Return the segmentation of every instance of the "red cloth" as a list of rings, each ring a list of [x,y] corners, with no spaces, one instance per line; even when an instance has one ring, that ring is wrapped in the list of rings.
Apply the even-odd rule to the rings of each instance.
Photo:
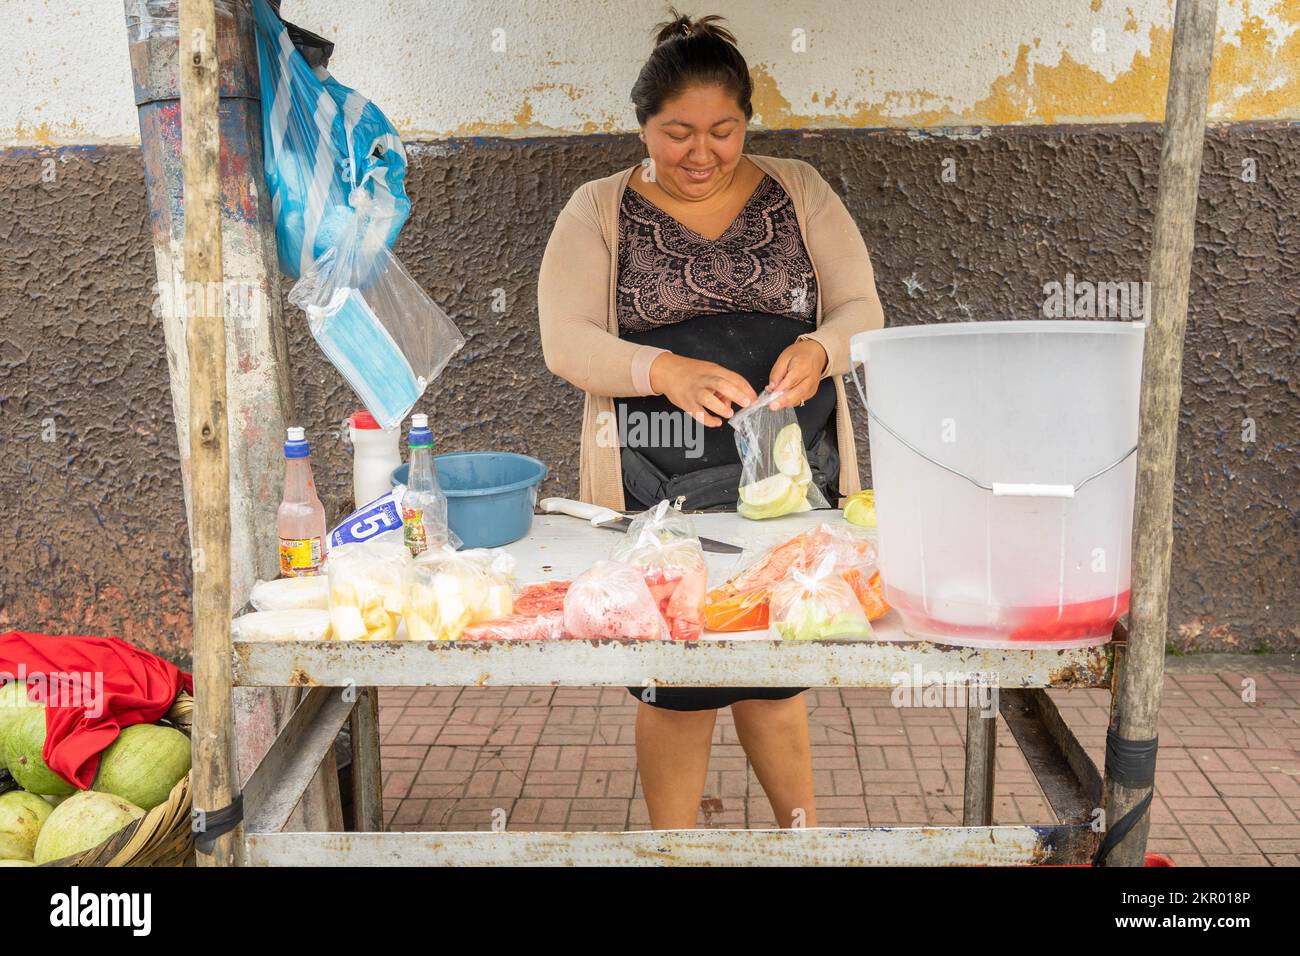
[[[181,690],[192,693],[192,676],[166,661],[112,636],[53,636],[13,631],[0,635],[0,683],[15,679],[27,679],[29,700],[46,702],[46,740],[42,755],[46,765],[65,781],[83,790],[92,787],[101,751],[114,741],[123,728],[139,723],[151,723],[165,715]]]

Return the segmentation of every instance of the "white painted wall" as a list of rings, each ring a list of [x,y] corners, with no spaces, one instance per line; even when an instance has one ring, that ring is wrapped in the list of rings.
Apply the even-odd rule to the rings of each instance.
[[[758,125],[789,127],[978,125],[983,123],[1108,122],[1157,119],[1163,114],[1163,80],[1171,21],[1171,0],[680,0],[687,12],[726,15],[756,76]],[[338,43],[332,72],[376,101],[410,140],[465,135],[519,136],[619,131],[635,128],[627,93],[651,45],[650,30],[668,6],[636,0],[283,0],[285,17]],[[0,0],[0,145],[138,142],[122,0]],[[1212,119],[1300,118],[1300,0],[1222,0]]]

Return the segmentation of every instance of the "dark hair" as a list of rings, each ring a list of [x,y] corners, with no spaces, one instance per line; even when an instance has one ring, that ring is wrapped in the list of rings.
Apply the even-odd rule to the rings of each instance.
[[[690,85],[720,85],[735,97],[747,120],[752,118],[752,83],[746,61],[737,48],[734,34],[717,24],[724,19],[713,14],[694,20],[670,7],[670,21],[656,25],[656,46],[640,72],[632,90],[631,97],[639,124],[643,125],[649,117],[658,113],[665,101],[679,94]]]

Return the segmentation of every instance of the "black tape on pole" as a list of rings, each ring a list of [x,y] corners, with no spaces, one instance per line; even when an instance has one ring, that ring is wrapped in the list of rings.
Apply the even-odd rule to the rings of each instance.
[[[1107,777],[1130,789],[1139,789],[1154,785],[1158,738],[1146,740],[1128,740],[1122,738],[1111,728],[1107,734],[1106,745],[1105,770]]]
[[[212,845],[219,837],[232,830],[243,821],[243,796],[241,792],[231,805],[216,810],[204,812],[203,817],[204,826],[202,831],[195,833],[195,843],[197,851],[206,855],[212,853]]]
[[[1146,795],[1113,826],[1109,826],[1093,858],[1092,866],[1101,866],[1111,852],[1128,834],[1148,810],[1153,800],[1158,738],[1143,740],[1128,740],[1120,737],[1113,729],[1109,729],[1107,735],[1105,765],[1106,776],[1128,789],[1148,789]]]

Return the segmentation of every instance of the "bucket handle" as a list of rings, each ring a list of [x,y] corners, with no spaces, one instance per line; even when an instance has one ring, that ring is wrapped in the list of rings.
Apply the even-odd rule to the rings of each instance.
[[[997,496],[1036,497],[1058,497],[1071,498],[1088,483],[1117,467],[1137,452],[1136,444],[1114,461],[1074,484],[1047,484],[995,482],[985,484],[968,474],[936,460],[910,443],[876,414],[867,401],[864,387],[858,375],[856,363],[849,363],[855,386],[870,419],[905,447],[926,461]]]

